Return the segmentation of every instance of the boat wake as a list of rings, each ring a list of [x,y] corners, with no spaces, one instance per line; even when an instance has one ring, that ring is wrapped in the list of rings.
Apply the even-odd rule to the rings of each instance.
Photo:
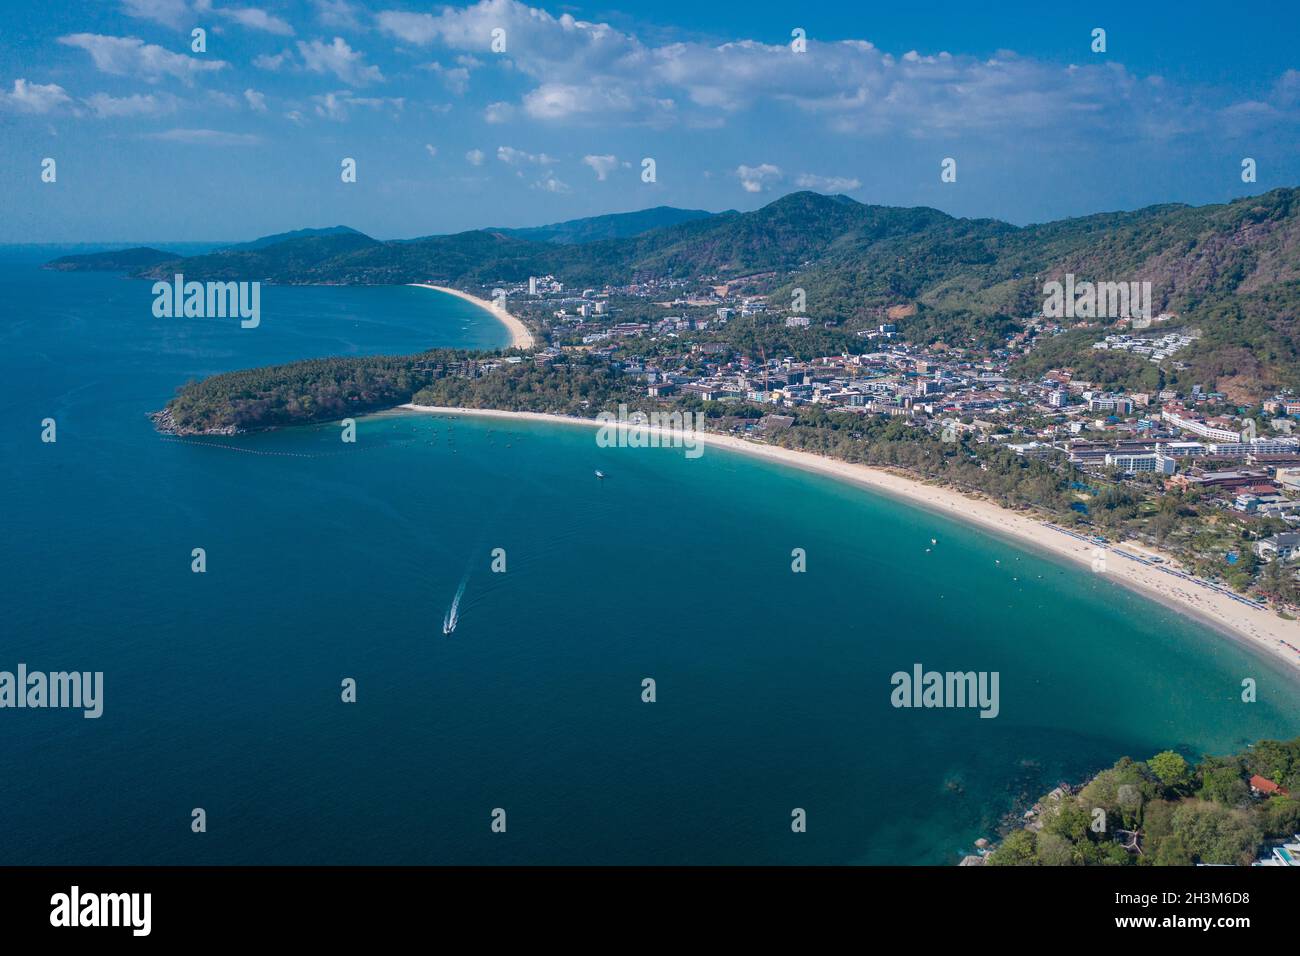
[[[448,635],[454,632],[459,622],[459,606],[469,578],[468,569],[460,584],[450,607],[444,616],[443,627],[443,634]]]

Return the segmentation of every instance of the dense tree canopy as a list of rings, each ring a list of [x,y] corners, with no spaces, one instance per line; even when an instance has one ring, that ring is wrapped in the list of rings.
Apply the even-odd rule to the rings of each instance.
[[[1291,795],[1253,795],[1247,780],[1257,773],[1295,794],[1300,786],[1300,740],[1285,741],[1263,740],[1243,753],[1227,757],[1207,757],[1195,768],[1182,755],[1167,750],[1142,763],[1124,757],[1110,769],[1101,771],[1076,793],[1041,799],[1034,824],[1027,828],[1013,830],[985,861],[991,865],[1185,865],[1196,863],[1246,865],[1256,858],[1267,840],[1291,837],[1300,827],[1300,801]]]

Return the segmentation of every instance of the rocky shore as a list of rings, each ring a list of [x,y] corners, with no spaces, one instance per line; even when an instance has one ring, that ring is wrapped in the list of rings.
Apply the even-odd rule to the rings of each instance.
[[[149,417],[158,432],[165,435],[180,436],[213,436],[220,435],[227,436],[240,434],[243,430],[233,425],[207,429],[197,429],[181,426],[175,420],[170,409],[166,408],[160,411],[150,413]]]

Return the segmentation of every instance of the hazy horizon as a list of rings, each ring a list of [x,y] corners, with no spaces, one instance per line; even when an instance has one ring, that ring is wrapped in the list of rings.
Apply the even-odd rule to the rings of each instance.
[[[564,223],[620,215],[631,215],[657,208],[683,209],[665,204],[592,214],[561,220],[507,224],[496,223],[459,230],[454,233],[424,233],[417,235],[391,236],[374,235],[345,222],[290,224],[256,235],[219,238],[176,239],[160,238],[95,238],[22,242],[0,241],[0,247],[47,247],[164,244],[198,246],[214,246],[255,241],[270,236],[306,230],[322,230],[342,227],[349,228],[382,242],[403,241],[475,231],[534,229],[560,225]],[[998,220],[1020,228],[1104,214],[1132,212],[1153,206],[1178,205],[1196,208],[1214,205],[1224,205],[1234,200],[1258,196],[1280,189],[1300,188],[1295,185],[1278,185],[1269,189],[1223,201],[1196,203],[1167,200],[1130,208],[1098,209],[1056,219],[1022,223],[1015,223],[1005,219]],[[798,193],[817,191],[796,189],[775,197],[753,209],[689,210],[707,212],[711,217],[731,212],[752,212],[766,207]],[[960,216],[938,207],[903,206],[887,203],[867,203],[848,197],[861,204],[900,209],[932,208],[958,219],[1000,219],[995,216]],[[842,194],[816,193],[828,197]]]

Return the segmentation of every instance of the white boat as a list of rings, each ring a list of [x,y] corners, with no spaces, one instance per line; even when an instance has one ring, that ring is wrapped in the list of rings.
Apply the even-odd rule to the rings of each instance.
[[[460,594],[458,593],[447,613],[444,617],[443,626],[443,634],[448,635],[455,631],[458,624],[459,615],[458,606],[460,598]]]
[[[453,601],[444,617],[443,626],[443,634],[448,635],[455,631],[459,620],[459,605],[465,590],[469,576],[468,568],[455,595]]]
[[[595,470],[595,476],[599,479],[603,479],[607,476],[600,470]]]

